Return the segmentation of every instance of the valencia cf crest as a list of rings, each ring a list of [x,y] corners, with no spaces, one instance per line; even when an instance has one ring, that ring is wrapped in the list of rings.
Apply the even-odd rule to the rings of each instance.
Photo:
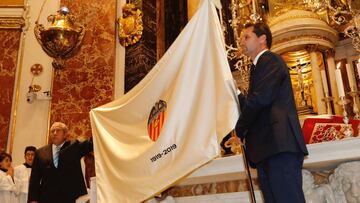
[[[166,102],[162,100],[159,100],[152,108],[149,117],[147,127],[149,136],[151,140],[155,142],[158,138],[160,134],[162,128],[164,124],[166,114],[166,110],[167,106]]]

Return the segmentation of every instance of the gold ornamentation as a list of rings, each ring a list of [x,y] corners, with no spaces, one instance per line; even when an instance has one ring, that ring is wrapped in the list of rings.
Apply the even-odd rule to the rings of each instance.
[[[119,29],[119,40],[121,45],[126,47],[127,46],[134,44],[139,41],[142,35],[143,28],[142,15],[143,15],[141,11],[140,10],[136,8],[134,4],[128,4],[125,4],[122,10],[123,12],[123,16],[118,19]]]
[[[292,10],[290,14],[290,11],[286,13],[283,13],[283,15],[281,15],[271,18],[268,23],[270,27],[271,27],[279,23],[282,23],[283,21],[291,19],[292,20],[296,19],[300,19],[305,20],[303,19],[309,18],[323,21],[326,22],[316,14],[308,11],[298,10]]]
[[[47,19],[50,25],[47,29],[41,24],[36,21],[34,30],[35,36],[39,43],[42,47],[45,52],[50,56],[54,58],[54,60],[52,64],[55,69],[61,69],[65,67],[64,60],[74,55],[79,48],[85,33],[85,30],[83,26],[76,26],[74,22],[75,22],[75,18],[69,14],[68,8],[62,7],[57,13],[56,15],[50,15]]]
[[[352,42],[353,46],[357,52],[360,52],[360,11],[358,14],[353,17],[352,24],[346,28],[344,32],[348,36],[352,39]]]
[[[36,84],[29,86],[29,91],[32,92],[39,92],[41,90],[41,86]]]
[[[273,42],[273,46],[274,46],[284,43],[289,43],[289,41],[296,40],[298,40],[306,38],[318,40],[322,40],[327,41],[333,44],[333,42],[329,39],[323,36],[319,35],[298,35],[296,36],[289,37],[287,38],[283,38],[280,40],[275,41]],[[305,42],[304,44],[306,44]]]
[[[236,154],[241,154],[242,148],[241,150],[242,144],[240,140],[241,139],[237,137],[234,131],[232,131],[231,134],[231,138],[224,143],[225,147],[230,148],[233,153]]]
[[[25,20],[21,17],[20,19],[19,17],[11,18],[5,17],[7,18],[2,17],[2,19],[0,16],[0,29],[21,29],[25,24]]]

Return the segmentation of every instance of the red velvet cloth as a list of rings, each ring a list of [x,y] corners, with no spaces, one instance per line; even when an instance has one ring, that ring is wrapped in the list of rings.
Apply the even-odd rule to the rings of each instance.
[[[334,140],[338,139],[342,139],[344,137],[343,132],[345,125],[343,121],[343,117],[341,116],[332,116],[329,118],[309,118],[305,119],[303,126],[303,132],[306,144],[307,143],[308,144]],[[358,120],[350,119],[350,123],[352,127],[353,133],[354,136],[358,135],[358,127],[360,120]]]

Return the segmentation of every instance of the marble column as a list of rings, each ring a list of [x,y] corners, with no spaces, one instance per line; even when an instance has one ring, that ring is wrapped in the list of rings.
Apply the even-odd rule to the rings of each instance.
[[[21,29],[2,29],[0,28],[0,84],[1,88],[0,95],[0,149],[5,151],[7,145],[10,126],[11,116],[11,111],[13,104],[14,82],[15,84],[16,72],[17,56],[19,51],[19,47],[21,34]]]
[[[341,106],[340,106],[335,103],[339,100],[339,94],[337,88],[335,76],[335,70],[336,66],[334,56],[335,56],[335,52],[334,49],[328,49],[330,50],[326,50],[325,54],[326,58],[327,66],[329,74],[328,74],[330,82],[330,84],[331,96],[334,97],[333,103],[334,109],[336,115],[342,115],[342,110]]]
[[[321,114],[325,114],[327,113],[326,109],[326,105],[322,100],[324,97],[324,93],[322,85],[320,69],[318,63],[317,50],[317,46],[313,45],[309,45],[307,48],[308,51],[310,55],[312,70],[312,74],[314,87],[315,91],[316,99],[316,104],[318,112],[316,112],[320,115]]]
[[[125,93],[132,89],[136,84],[140,82],[153,67],[157,61],[157,36],[158,32],[157,17],[156,13],[157,13],[156,0],[137,0],[131,2],[143,12],[143,29],[142,36],[140,41],[130,46],[126,47],[125,60]]]

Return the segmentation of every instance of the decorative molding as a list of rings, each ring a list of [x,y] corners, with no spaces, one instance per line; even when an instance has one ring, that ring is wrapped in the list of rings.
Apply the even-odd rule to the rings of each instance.
[[[285,42],[289,42],[289,41],[302,39],[307,38],[318,40],[322,40],[327,41],[331,43],[332,41],[328,38],[321,35],[298,35],[296,36],[292,36],[288,38],[282,38],[282,39],[275,42],[274,41],[274,45],[280,44]],[[308,42],[304,42],[304,44],[309,44]]]
[[[20,18],[4,18],[0,17],[0,29],[20,29],[25,25],[25,21],[22,17]]]
[[[287,51],[292,51],[301,49],[306,47],[307,44],[318,44],[320,49],[325,49],[334,48],[336,43],[338,40],[338,32],[331,27],[316,14],[308,11],[297,10],[293,10],[285,13],[277,17],[271,19],[269,24],[273,35],[273,51],[281,54]]]
[[[311,44],[306,46],[306,50],[310,53],[318,51],[318,45],[316,44]]]
[[[24,16],[25,11],[24,7],[7,7],[5,8],[0,8],[0,29],[22,29],[23,26],[25,26],[25,20],[23,16]]]
[[[271,50],[279,54],[289,51],[299,50],[307,47],[307,45],[312,44],[317,44],[319,49],[325,49],[334,48],[335,46],[331,39],[327,38],[326,36],[320,35],[310,34],[312,35],[301,35],[291,36],[287,38],[282,38],[273,42],[273,46],[272,46]]]
[[[180,186],[178,185],[171,187],[163,192],[162,195],[169,195],[174,197],[195,196],[202,195],[219,194],[223,193],[242,192],[249,191],[249,188],[248,179],[236,179],[236,177],[234,177],[234,179],[229,181],[205,183],[201,184],[183,185]],[[259,182],[257,178],[256,179],[252,179],[254,186],[254,190],[259,190]]]
[[[0,18],[3,17],[22,17],[25,9],[23,5],[22,7],[0,7]]]
[[[222,202],[231,203],[239,203],[237,202],[246,203],[251,203],[250,198],[250,193],[248,192],[235,192],[231,193],[216,194],[206,195],[195,196],[185,197],[176,197],[174,198],[177,203],[192,203],[207,202],[218,203]],[[263,203],[264,201],[262,198],[261,192],[258,190],[255,191],[256,202],[259,203]]]
[[[279,23],[281,23],[284,21],[290,20],[288,19],[291,18],[291,20],[297,19],[301,19],[308,18],[319,20],[323,22],[323,23],[327,23],[325,21],[321,19],[318,15],[312,12],[301,10],[294,10],[287,12],[277,17],[271,18],[268,23],[270,27],[274,26]]]

